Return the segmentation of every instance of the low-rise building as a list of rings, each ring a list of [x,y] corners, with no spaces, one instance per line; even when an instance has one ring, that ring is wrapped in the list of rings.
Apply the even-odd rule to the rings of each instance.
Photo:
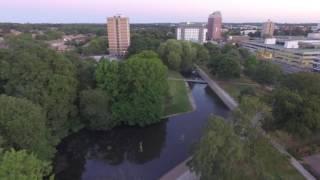
[[[208,30],[205,24],[195,23],[180,23],[176,30],[176,36],[177,40],[184,40],[199,43],[205,43],[206,41],[206,37]]]
[[[248,49],[250,51],[255,53],[259,56],[265,59],[276,60],[289,64],[301,67],[308,68],[313,68],[314,59],[320,56],[320,48],[301,48],[299,44],[306,44],[304,43],[315,44],[320,43],[320,40],[286,40],[288,41],[277,40],[276,43],[266,43],[262,40],[255,40],[251,41],[248,41],[241,43],[241,46]]]
[[[319,40],[320,38],[320,32],[318,33],[309,33],[307,37],[310,39],[315,39]]]
[[[313,63],[313,71],[316,72],[320,72],[320,56],[316,58],[315,59]]]
[[[241,30],[241,34],[244,35],[246,35],[247,37],[247,35],[256,33],[258,30],[254,29],[249,29],[251,30]]]
[[[320,32],[320,24],[316,25],[318,26],[313,26],[312,29],[313,32]]]
[[[250,37],[248,36],[228,36],[227,41],[228,43],[237,44],[245,41],[249,41]]]

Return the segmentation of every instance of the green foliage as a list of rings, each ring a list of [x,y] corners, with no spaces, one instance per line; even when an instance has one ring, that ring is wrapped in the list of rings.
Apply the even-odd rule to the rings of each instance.
[[[134,25],[138,27],[133,27],[132,29],[133,33],[132,34],[130,48],[129,46],[128,52],[129,56],[136,54],[138,54],[145,50],[147,50],[156,51],[159,47],[162,42],[164,42],[172,37],[170,34],[171,29],[166,27],[153,27],[151,24],[150,27],[143,25],[143,27],[139,27],[139,25]]]
[[[299,73],[297,74],[287,75],[281,82],[279,87],[273,94],[273,113],[275,120],[275,124],[276,128],[284,129],[291,133],[295,135],[306,136],[313,134],[311,133],[319,132],[320,128],[320,86],[319,82],[320,80],[320,74],[304,73]]]
[[[249,57],[245,59],[244,66],[244,73],[249,76],[252,77],[254,77],[256,72],[257,67],[259,63],[255,56],[249,56]]]
[[[96,79],[98,87],[104,90],[110,97],[112,102],[114,102],[118,99],[116,99],[120,94],[120,79],[122,74],[123,73],[119,71],[122,69],[122,64],[115,62],[116,61],[111,62],[108,60],[105,59],[101,60],[97,67],[96,72]]]
[[[198,50],[192,43],[185,41],[181,41],[173,40],[171,39],[161,44],[158,50],[158,52],[160,56],[164,63],[165,64],[167,65],[169,69],[177,71],[185,72],[189,72],[191,71],[193,67],[193,62],[194,64],[197,60]],[[202,53],[202,58],[205,58],[206,54],[203,55],[203,51]]]
[[[54,51],[47,48],[40,43],[23,36],[21,37],[13,38],[9,41],[10,49],[5,55],[0,55],[0,56],[4,57],[0,60],[8,69],[4,71],[5,73],[1,74],[0,80],[5,82],[4,87],[6,94],[11,96],[24,97],[41,106],[45,112],[48,120],[47,123],[48,126],[56,137],[62,137],[66,135],[68,130],[68,125],[76,114],[76,109],[73,103],[76,99],[78,82],[76,75],[75,66],[65,56],[58,54]]]
[[[29,154],[24,150],[20,151],[11,150],[0,154],[0,179],[13,180],[41,180],[45,177],[47,177],[50,175],[51,167],[48,163],[40,160],[35,156],[33,154]],[[53,180],[53,177],[49,178]]]
[[[80,111],[82,119],[83,119],[89,128],[96,130],[108,130],[118,125],[118,123],[112,119],[111,113],[111,109],[110,105],[111,103],[110,99],[105,91],[97,89],[95,90],[86,90],[81,92],[80,97]]]
[[[36,36],[36,39],[40,40],[44,40],[48,41],[53,40],[61,39],[64,34],[65,33],[55,30],[49,30],[45,32],[41,35]]]
[[[204,64],[208,62],[210,57],[209,51],[202,45],[194,44],[194,48],[195,47],[197,48],[196,61],[198,63]]]
[[[136,125],[143,126],[154,123],[159,121],[164,109],[163,105],[164,103],[164,97],[167,93],[168,86],[167,83],[167,68],[162,64],[161,60],[155,57],[154,53],[146,52],[142,52],[144,53],[133,56],[123,63],[104,61],[100,62],[97,68],[96,75],[98,86],[106,92],[111,97],[112,107],[112,118],[117,122],[123,122],[130,125]]]
[[[0,95],[0,133],[2,137],[6,140],[6,145],[10,147],[14,147],[20,149],[26,149],[30,151],[35,153],[39,158],[44,159],[50,159],[54,152],[53,144],[52,144],[49,132],[49,130],[46,126],[46,118],[40,107],[25,99],[16,98],[3,95]]]
[[[260,62],[256,67],[254,75],[253,74],[252,78],[259,83],[263,84],[272,85],[277,83],[281,77],[282,76],[282,72],[281,68],[277,65],[273,64],[269,62]]]
[[[86,59],[81,58],[78,54],[70,52],[71,53],[66,53],[65,55],[72,63],[75,66],[77,78],[79,82],[78,85],[79,91],[96,88],[95,87],[96,85],[96,80],[95,73],[97,62],[93,59],[88,58]]]
[[[178,71],[180,70],[181,62],[182,61],[180,55],[175,52],[170,52],[168,55],[167,59],[168,63],[168,68],[172,70]]]
[[[234,179],[242,174],[241,169],[238,164],[241,159],[243,159],[244,155],[242,144],[239,137],[235,133],[231,125],[226,122],[223,118],[216,117],[214,118],[210,118],[206,129],[203,136],[200,141],[193,156],[191,163],[192,170],[194,170],[197,174],[201,175],[201,179],[205,180],[218,179]]]
[[[106,37],[97,37],[93,39],[81,48],[81,52],[82,54],[87,56],[88,55],[95,55],[106,54],[107,52],[108,45],[108,41]]]
[[[124,86],[119,88],[121,91],[119,99],[113,106],[113,114],[115,117],[115,119],[124,120],[124,122],[130,125],[136,125],[143,126],[151,124],[157,122],[159,122],[164,110],[163,103],[164,105],[164,98],[167,92],[168,87],[167,82],[167,68],[162,64],[161,60],[155,58],[151,59],[135,58],[130,58],[126,63],[123,68],[123,74],[121,86]]]
[[[239,60],[233,56],[226,54],[228,55],[222,55],[218,56],[215,58],[211,59],[208,65],[210,69],[212,74],[216,75],[221,78],[235,78],[240,77],[241,69]]]
[[[199,143],[196,147],[190,166],[197,174],[201,175],[201,179],[207,180],[216,179],[301,179],[302,177],[291,167],[287,158],[281,154],[269,144],[268,139],[261,135],[257,129],[259,126],[259,122],[265,118],[267,118],[270,113],[270,108],[269,108],[257,98],[248,97],[244,97],[239,109],[235,111],[230,119],[217,118],[217,117],[209,119],[207,127]]]

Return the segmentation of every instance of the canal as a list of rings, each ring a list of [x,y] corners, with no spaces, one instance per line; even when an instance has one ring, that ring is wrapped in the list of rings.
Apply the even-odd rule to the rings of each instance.
[[[228,116],[229,111],[213,92],[203,84],[195,84],[189,83],[197,108],[194,112],[170,118],[154,125],[143,128],[135,127],[119,127],[107,132],[102,132],[83,130],[64,139],[58,147],[58,152],[55,159],[54,168],[57,180],[149,180],[155,180],[186,159],[191,155],[192,148],[199,139],[208,119],[210,115]]]

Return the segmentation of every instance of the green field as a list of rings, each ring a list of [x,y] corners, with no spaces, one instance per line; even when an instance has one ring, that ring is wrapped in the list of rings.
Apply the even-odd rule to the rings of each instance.
[[[169,94],[166,100],[165,108],[165,112],[164,116],[167,116],[181,113],[188,112],[192,110],[192,106],[188,96],[188,89],[186,86],[184,81],[168,80],[169,90]],[[174,78],[183,79],[182,75],[178,73],[173,71],[169,71],[169,78]]]

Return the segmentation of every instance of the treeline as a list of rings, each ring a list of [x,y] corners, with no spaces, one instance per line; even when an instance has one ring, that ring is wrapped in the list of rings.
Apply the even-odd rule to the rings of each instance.
[[[28,36],[24,35],[8,39],[9,49],[0,49],[0,150],[0,179],[7,179],[9,175],[14,179],[39,179],[50,176],[50,163],[56,151],[55,146],[66,136],[82,128],[89,128],[95,130],[107,130],[119,125],[136,125],[143,126],[160,121],[163,111],[163,102],[167,92],[167,69],[155,53],[151,52],[145,52],[133,56],[124,62],[109,62],[109,60],[103,60],[98,64],[92,59],[81,59],[79,55],[74,53],[60,54],[50,49],[40,41],[35,40]]]
[[[202,137],[199,142],[195,147],[193,153],[193,157],[189,165],[191,169],[205,180],[216,179],[299,179],[303,177],[290,165],[287,157],[281,154],[270,144],[268,139],[263,134],[259,128],[259,123],[268,119],[271,113],[269,108],[257,98],[251,97],[245,97],[238,110],[234,111],[230,118],[226,119],[219,117],[211,117],[205,129]]]
[[[246,50],[232,45],[226,45],[222,47],[219,47],[212,44],[204,44],[209,53],[209,61],[204,61],[203,65],[207,67],[214,76],[221,79],[236,79],[242,76],[246,76],[262,85],[266,85],[272,87],[273,90],[268,97],[263,97],[265,103],[269,105],[272,109],[273,118],[266,122],[264,122],[264,127],[269,130],[275,130],[280,129],[288,132],[293,135],[303,137],[308,137],[317,134],[320,130],[320,120],[319,116],[320,108],[320,75],[316,73],[312,73],[304,72],[292,74],[284,74],[279,66],[268,61],[258,59]],[[245,95],[257,95],[254,91],[254,89],[249,89],[242,93]]]

